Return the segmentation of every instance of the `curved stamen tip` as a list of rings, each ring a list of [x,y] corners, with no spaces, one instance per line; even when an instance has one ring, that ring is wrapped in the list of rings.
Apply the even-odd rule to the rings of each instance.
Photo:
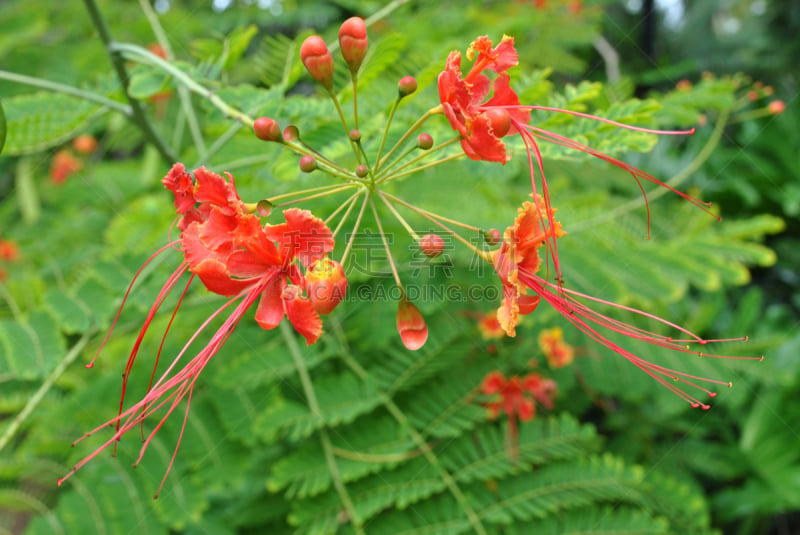
[[[712,407],[709,405],[701,405],[702,410],[708,410]]]
[[[746,342],[749,341],[749,336],[744,336],[742,340],[742,341]],[[763,359],[763,356],[762,357]]]
[[[728,387],[731,388],[733,387],[733,384],[731,380],[728,384]]]
[[[691,407],[695,409],[700,407],[700,403],[694,402],[692,404],[691,402]]]
[[[696,128],[692,127],[688,132],[687,130],[687,135],[692,135],[696,132]]]
[[[697,352],[698,357],[702,358],[705,355],[701,352]]]
[[[704,345],[708,343],[708,341],[706,340],[700,340],[697,342],[701,345]]]
[[[64,481],[64,478],[59,478],[57,481],[57,486],[59,486],[60,487]]]
[[[763,362],[764,358],[764,355],[761,355],[759,359],[759,362]]]
[[[717,396],[717,393],[715,392],[710,392],[708,393],[709,397],[713,397],[712,398]]]
[[[90,369],[94,367],[94,364],[93,363],[89,363],[85,365],[86,370],[87,369]]]
[[[154,501],[156,498],[157,500],[159,495],[157,494],[156,494],[153,496]]]

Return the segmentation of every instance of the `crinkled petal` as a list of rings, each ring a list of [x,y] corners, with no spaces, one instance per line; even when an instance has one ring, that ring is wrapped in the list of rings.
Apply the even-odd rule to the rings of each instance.
[[[322,321],[318,313],[314,309],[312,302],[306,297],[301,294],[301,290],[298,286],[288,285],[282,293],[282,296],[287,316],[296,331],[306,339],[307,346],[316,342],[323,332]]]
[[[208,202],[218,207],[227,213],[239,212],[243,210],[243,204],[238,195],[235,189],[232,176],[228,173],[226,173],[230,182],[227,181],[222,177],[210,171],[204,167],[200,167],[194,171],[195,178],[197,182],[197,189],[195,193],[195,197],[198,202]]]
[[[184,164],[176,163],[162,180],[162,184],[170,191],[174,194],[174,205],[178,214],[185,214],[195,207],[196,200],[194,194],[194,183],[191,176],[185,172]]]
[[[296,256],[305,268],[334,249],[334,240],[330,230],[321,219],[317,218],[308,210],[293,208],[283,211],[287,223],[276,225],[269,225],[264,229],[267,237],[278,243],[281,255],[285,264]]]

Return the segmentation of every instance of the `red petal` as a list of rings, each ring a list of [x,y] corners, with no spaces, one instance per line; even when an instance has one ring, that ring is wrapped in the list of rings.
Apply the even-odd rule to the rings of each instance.
[[[308,298],[302,295],[299,287],[292,285],[286,287],[282,293],[282,297],[287,315],[294,328],[306,339],[307,345],[315,343],[323,331],[322,326],[322,321]]]
[[[284,315],[284,305],[281,296],[283,288],[286,284],[282,277],[278,276],[262,291],[255,317],[256,322],[264,329],[273,329],[278,326],[283,319]]]
[[[498,371],[493,371],[485,376],[481,384],[481,389],[484,394],[498,394],[503,390],[506,384],[506,380],[503,374]]]
[[[253,285],[253,280],[242,280],[232,279],[228,270],[225,264],[216,259],[208,258],[191,267],[191,271],[197,274],[207,289],[214,293],[225,296],[232,296],[237,294],[249,286]]]
[[[317,218],[308,210],[293,208],[284,211],[285,224],[267,226],[264,230],[268,238],[278,243],[280,247],[280,253],[285,262],[297,257],[305,267],[332,251],[334,247],[334,240],[330,230],[321,219]]]
[[[174,194],[174,202],[177,213],[184,214],[193,208],[196,202],[194,195],[194,183],[191,176],[185,172],[184,164],[176,163],[162,180],[163,185]]]

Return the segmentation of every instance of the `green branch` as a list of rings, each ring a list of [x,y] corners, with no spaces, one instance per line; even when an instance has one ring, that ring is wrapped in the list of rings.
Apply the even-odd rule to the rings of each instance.
[[[452,475],[448,472],[425,439],[412,425],[410,421],[401,410],[388,395],[383,395],[380,402],[410,436],[419,450],[433,467],[438,471],[439,476],[465,513],[475,532],[481,535],[486,535],[487,533],[478,515],[469,503]],[[337,338],[342,346],[342,351],[337,354],[349,368],[363,380],[367,380],[369,376],[368,372],[349,353],[348,345],[340,325],[334,322],[333,329]]]
[[[110,59],[131,109],[131,120],[138,127],[149,142],[153,144],[166,164],[173,164],[177,159],[171,148],[167,146],[148,118],[140,101],[132,97],[129,92],[130,79],[122,55],[112,48],[113,40],[108,25],[101,13],[95,0],[84,0],[87,10]]]
[[[365,533],[360,519],[357,515],[352,501],[342,480],[334,454],[334,450],[326,429],[322,426],[318,431],[329,471],[334,485],[356,533],[361,535]],[[281,332],[294,361],[311,413],[316,418],[322,419],[322,413],[307,369],[293,332],[285,320],[280,323]]]
[[[120,112],[127,116],[132,116],[132,109],[131,107],[98,94],[71,86],[35,77],[28,76],[0,70],[0,79],[24,84],[55,92],[66,94],[103,105],[109,108]]]

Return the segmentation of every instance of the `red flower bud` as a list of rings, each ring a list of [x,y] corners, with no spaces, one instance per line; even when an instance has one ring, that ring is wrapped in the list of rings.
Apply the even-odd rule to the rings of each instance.
[[[271,118],[265,117],[259,117],[254,122],[253,127],[256,137],[262,140],[267,141],[276,142],[281,140],[281,131],[277,122]]]
[[[325,257],[314,262],[310,267],[305,276],[306,284],[306,291],[316,312],[322,315],[327,315],[344,299],[348,285],[341,263]]]
[[[501,108],[496,108],[485,111],[491,125],[492,131],[496,137],[500,138],[506,135],[509,131],[511,127],[511,120],[509,112],[505,109]]]
[[[349,67],[352,74],[355,75],[359,69],[366,54],[368,46],[367,28],[364,20],[358,17],[351,17],[341,25],[339,33],[339,42],[342,55]]]
[[[433,144],[433,139],[431,135],[426,133],[418,135],[417,142],[417,147],[423,150],[427,150],[431,148]]]
[[[361,164],[359,165],[358,165],[355,171],[356,177],[357,175],[359,178],[363,178],[368,175],[369,169],[366,165],[362,164]]]
[[[399,98],[405,97],[413,93],[417,90],[417,83],[416,79],[412,76],[405,76],[399,81],[398,86],[398,90]]]
[[[424,319],[418,308],[404,297],[400,301],[396,318],[397,329],[406,348],[410,350],[419,350],[425,343],[428,336],[428,329]]]
[[[500,242],[502,238],[502,236],[499,230],[494,228],[488,230],[483,233],[485,242],[490,246],[493,246]]]
[[[333,59],[323,39],[316,35],[312,35],[305,39],[300,50],[301,59],[309,74],[327,89],[332,89],[333,79]]]
[[[360,141],[361,137],[360,131],[358,129],[354,129],[350,131],[348,135],[350,140],[356,142]]]
[[[300,169],[304,172],[309,173],[317,169],[316,159],[311,155],[303,155],[299,161],[299,165]]]
[[[288,141],[297,141],[300,137],[299,130],[297,126],[293,125],[289,125],[284,129],[283,134],[284,139]]]
[[[72,144],[73,148],[78,154],[87,155],[93,153],[97,148],[98,144],[96,139],[91,134],[82,134],[73,139]]]
[[[785,111],[786,107],[785,103],[781,100],[774,100],[769,103],[767,107],[770,113],[776,115],[781,113]]]
[[[444,241],[438,234],[428,234],[419,239],[419,245],[420,249],[427,257],[434,258],[440,256],[444,249]]]

